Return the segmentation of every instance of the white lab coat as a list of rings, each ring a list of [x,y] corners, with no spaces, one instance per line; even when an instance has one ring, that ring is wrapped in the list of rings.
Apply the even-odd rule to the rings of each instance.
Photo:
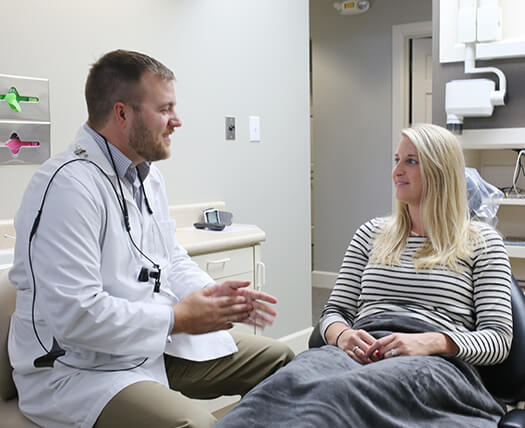
[[[134,249],[123,225],[123,216],[110,183],[96,167],[86,162],[75,162],[66,166],[57,174],[50,187],[43,209],[40,223],[32,245],[32,260],[36,283],[36,303],[35,320],[38,332],[48,350],[54,336],[66,352],[63,361],[78,367],[123,369],[133,367],[147,357],[147,361],[141,366],[132,370],[105,372],[73,369],[56,362],[54,368],[34,368],[33,359],[46,353],[37,342],[31,319],[32,285],[28,257],[29,233],[42,199],[43,193],[51,175],[63,162],[80,157],[87,158],[100,166],[117,186],[114,171],[97,144],[82,126],[68,151],[49,160],[36,172],[27,189],[15,221],[17,235],[14,264],[9,278],[17,288],[16,310],[13,314],[9,336],[9,352],[21,410],[37,424],[47,427],[91,427],[109,400],[123,388],[138,381],[153,380],[168,386],[163,359],[171,317],[171,306],[191,292],[215,282],[188,257],[186,252],[176,241],[173,222],[169,217],[164,183],[158,170],[153,164],[144,186],[154,214],[139,211],[127,182],[122,183],[129,214],[133,239],[143,252],[162,267],[161,293],[153,293],[153,282],[138,282],[138,273],[142,267],[151,268],[151,264]],[[175,335],[169,349],[178,356],[196,360],[217,358],[237,351],[231,335],[223,331],[204,335]],[[77,157],[79,148],[86,152]]]

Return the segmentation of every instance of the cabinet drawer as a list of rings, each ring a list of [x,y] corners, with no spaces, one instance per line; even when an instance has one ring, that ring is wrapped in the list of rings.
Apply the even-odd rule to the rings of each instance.
[[[243,273],[253,271],[254,267],[253,256],[253,250],[252,246],[247,248],[244,248],[205,254],[192,257],[192,260],[196,263],[214,279],[218,279]]]

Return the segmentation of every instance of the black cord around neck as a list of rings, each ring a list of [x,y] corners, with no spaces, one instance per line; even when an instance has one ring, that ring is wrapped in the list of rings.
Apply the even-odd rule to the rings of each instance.
[[[100,166],[91,160],[80,158],[70,160],[61,165],[55,170],[47,184],[42,199],[41,203],[31,229],[28,242],[28,254],[30,271],[33,284],[32,309],[32,324],[34,332],[38,342],[46,354],[34,360],[34,367],[53,367],[55,360],[63,365],[74,369],[99,372],[108,372],[129,371],[141,366],[149,359],[147,357],[137,364],[128,368],[116,369],[106,369],[86,367],[78,367],[60,360],[60,357],[65,356],[65,350],[61,348],[55,337],[53,337],[53,343],[51,349],[47,349],[40,337],[37,330],[35,319],[36,297],[37,293],[36,280],[33,267],[32,258],[32,242],[39,225],[44,204],[51,184],[55,177],[63,168],[72,163],[80,161],[87,162],[95,166],[109,182],[117,200],[123,216],[124,224],[125,229],[134,248],[146,259],[153,265],[154,271],[148,275],[155,280],[154,288],[154,292],[159,292],[161,283],[160,280],[161,272],[160,265],[147,256],[136,244],[132,236],[129,218],[129,213],[118,171],[107,139],[101,135],[105,143],[113,169],[115,173],[120,193],[120,198],[117,190],[110,178]],[[145,190],[142,178],[138,170],[137,173],[144,198],[149,215],[153,215],[153,211],[149,203]]]
[[[124,219],[125,227],[129,234],[131,230],[129,219],[129,213],[126,201],[125,200],[124,194],[115,161],[111,152],[109,144],[106,138],[100,134],[99,134],[103,139],[105,143],[112,165],[114,171],[117,178],[117,181],[121,196],[122,200],[122,204],[121,205]]]
[[[51,184],[56,175],[65,167],[74,162],[86,162],[95,166],[109,182],[115,194],[122,212],[124,215],[124,207],[119,198],[117,190],[109,177],[98,164],[90,160],[81,158],[78,158],[67,161],[56,169],[48,182],[45,190],[35,219],[31,229],[28,241],[28,258],[31,277],[33,285],[32,305],[31,307],[32,327],[38,342],[46,354],[34,360],[34,366],[38,368],[53,367],[55,360],[67,367],[80,370],[100,372],[110,372],[127,371],[132,370],[141,366],[149,359],[146,356],[142,361],[135,365],[130,367],[119,369],[105,369],[85,367],[78,367],[65,362],[58,358],[65,355],[65,351],[60,346],[54,336],[53,343],[50,350],[44,345],[38,333],[35,320],[35,314],[37,290],[35,274],[34,273],[32,258],[32,242],[39,225],[44,204]],[[134,244],[130,231],[128,230],[129,237]],[[159,266],[153,262],[153,266]],[[125,203],[124,199],[121,200]]]
[[[129,220],[129,214],[121,182],[112,153],[111,152],[109,144],[106,138],[100,134],[99,135],[103,138],[109,154],[111,161],[116,177],[122,200],[122,210],[126,229],[130,238],[132,244],[139,253],[153,265],[154,269],[158,270],[158,278],[156,279],[155,290],[157,293],[160,288],[160,265],[155,262],[142,251],[136,244],[131,234],[131,228]],[[152,216],[153,212],[149,206],[149,205],[143,185],[142,188],[148,209],[148,211]],[[143,183],[137,170],[137,174],[139,175],[139,182]]]
[[[142,177],[137,168],[137,175],[139,179],[140,184],[144,198],[148,212],[151,216],[153,214],[153,210],[152,210],[147,197],[144,186]]]

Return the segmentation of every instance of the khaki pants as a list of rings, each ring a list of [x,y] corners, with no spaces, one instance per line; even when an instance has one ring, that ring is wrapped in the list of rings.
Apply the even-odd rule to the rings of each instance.
[[[295,354],[285,345],[272,339],[237,333],[231,333],[240,351],[231,355],[210,361],[196,362],[165,355],[166,368],[171,390],[154,381],[138,382],[125,388],[110,400],[99,416],[94,428],[113,428],[119,426],[130,428],[154,427],[159,428],[192,427],[199,428],[210,427],[217,421],[206,407],[187,398],[213,398],[223,395],[245,394],[254,386],[290,361]]]

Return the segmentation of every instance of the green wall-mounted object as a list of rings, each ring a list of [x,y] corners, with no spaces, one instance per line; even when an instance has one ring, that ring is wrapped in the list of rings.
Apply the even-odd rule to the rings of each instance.
[[[20,104],[20,102],[38,102],[39,100],[37,97],[25,96],[20,95],[15,87],[11,87],[7,94],[0,94],[0,100],[5,100],[13,111],[18,112],[22,111]]]

